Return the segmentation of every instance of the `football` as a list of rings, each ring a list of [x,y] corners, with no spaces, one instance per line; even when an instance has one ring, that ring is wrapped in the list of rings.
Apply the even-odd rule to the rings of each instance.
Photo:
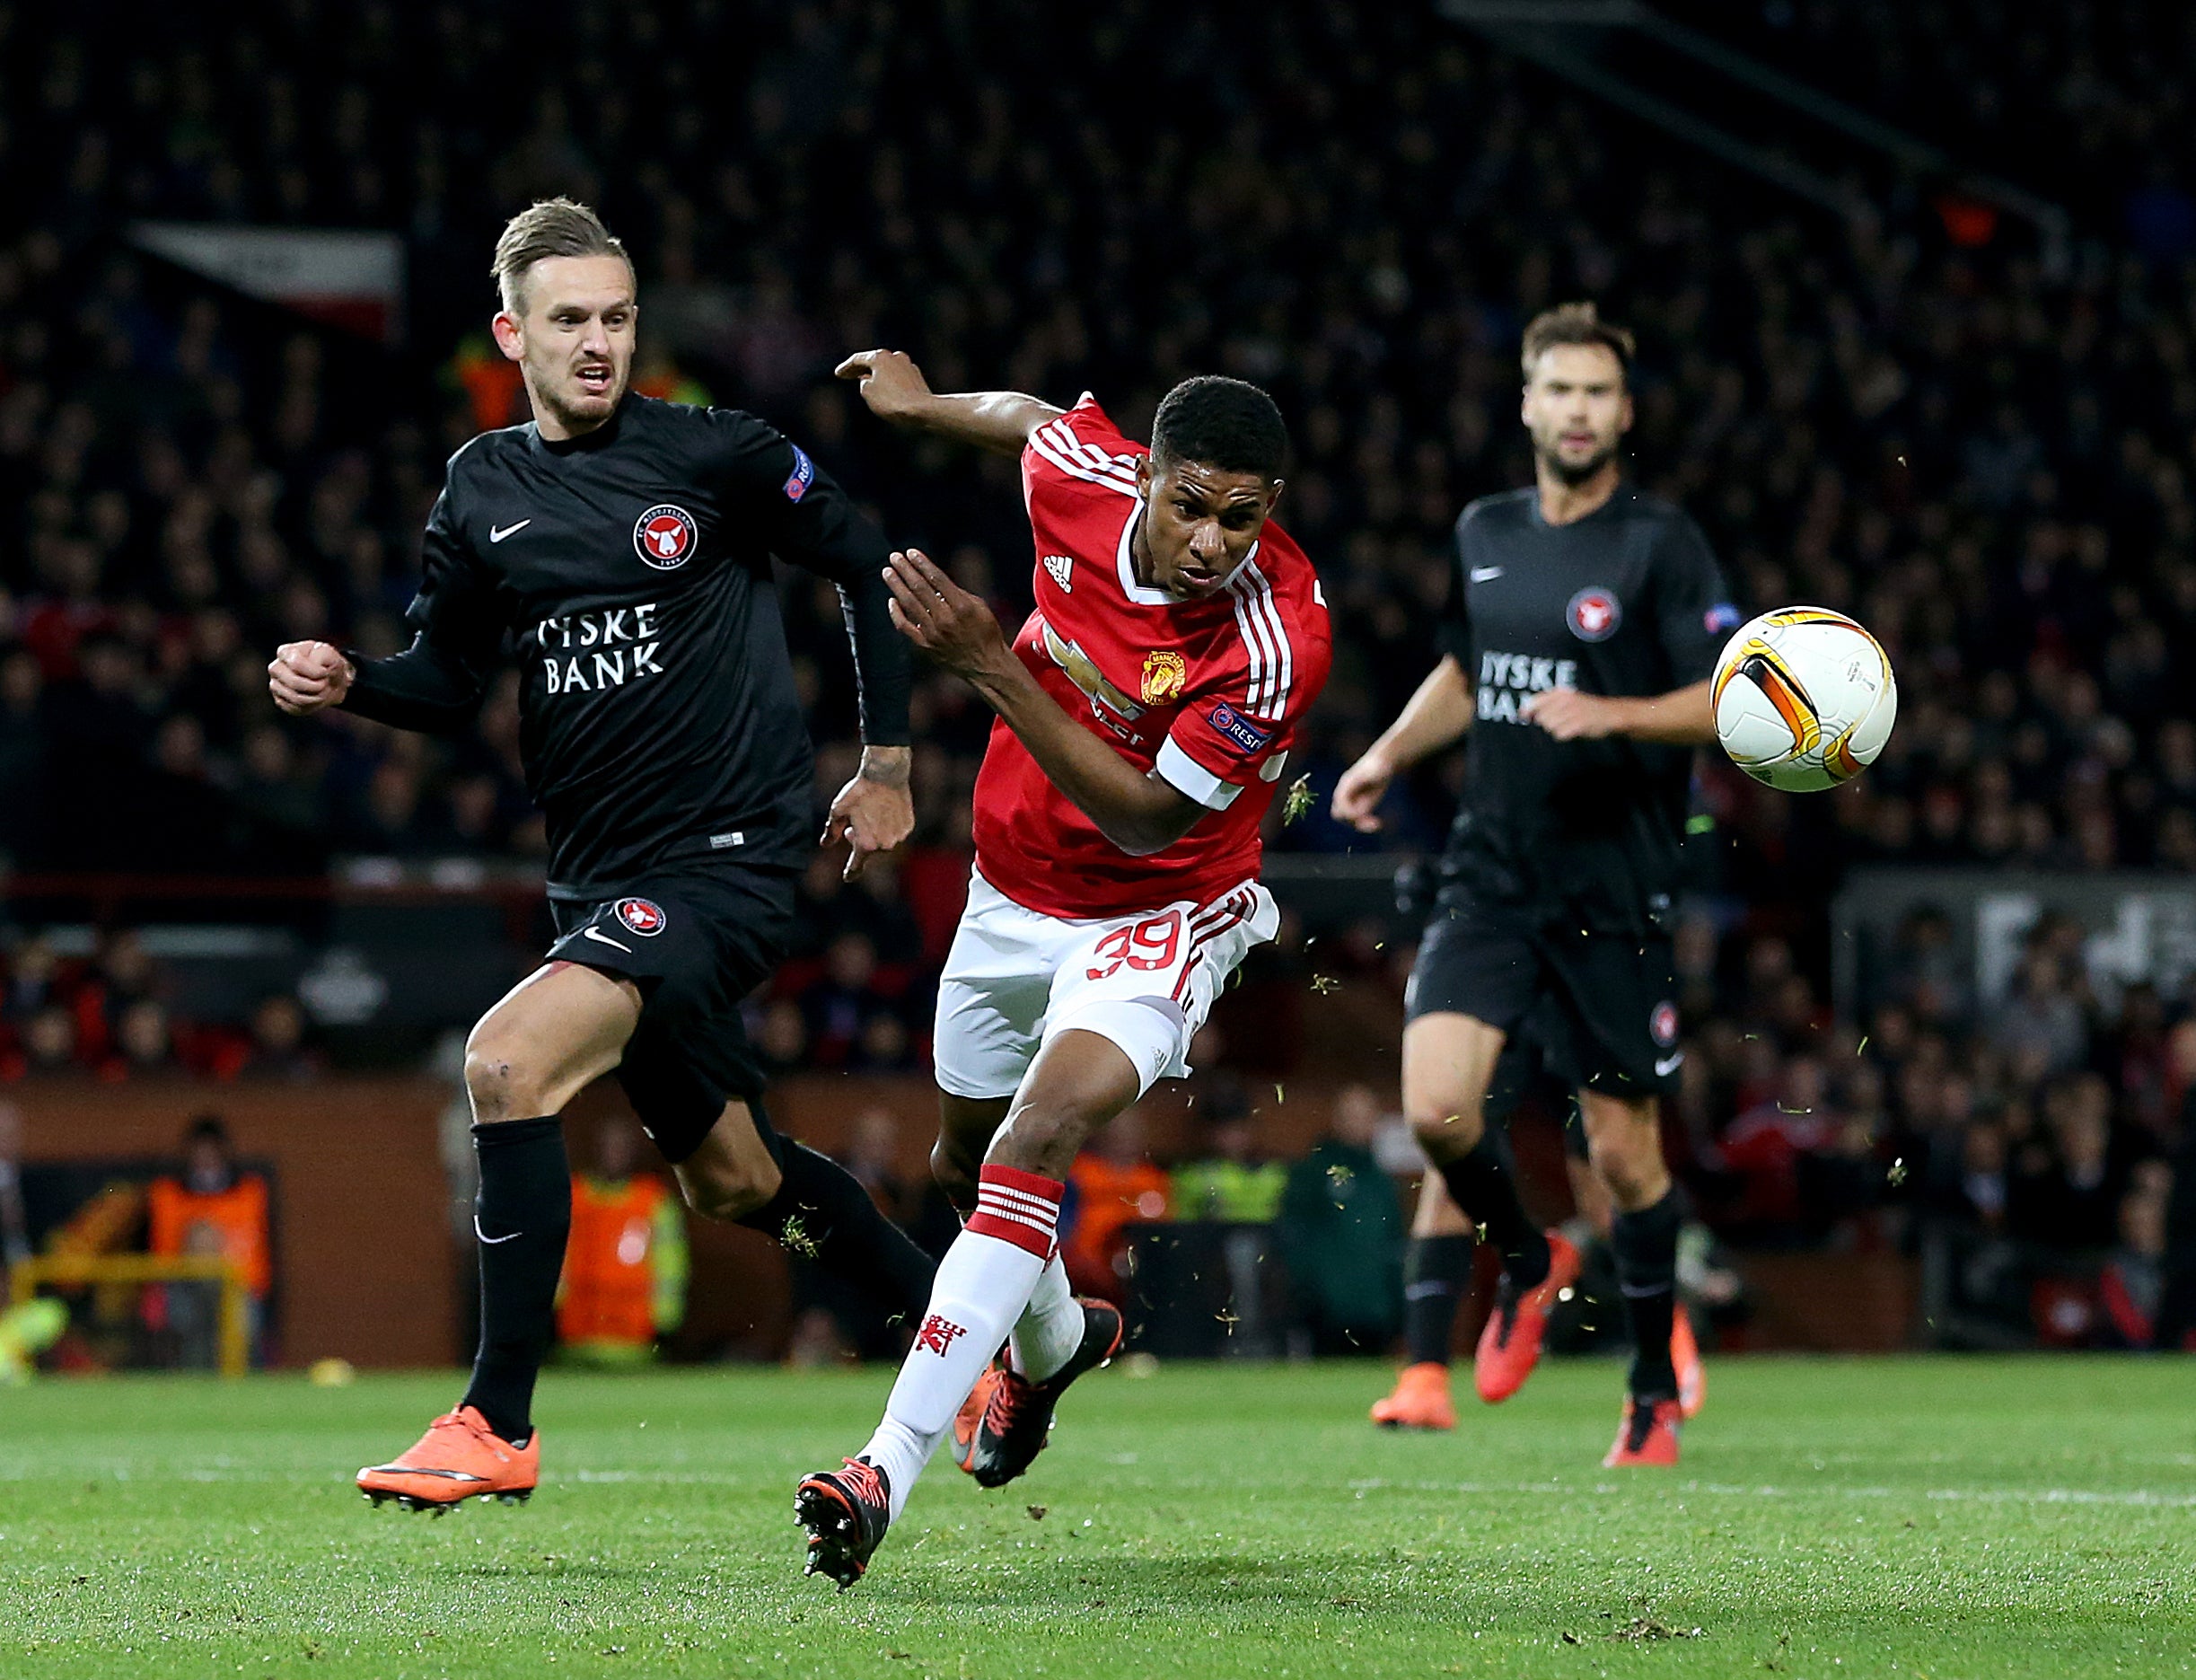
[[[1858,623],[1840,612],[1818,607],[1793,606],[1761,614],[1733,634],[1718,659],[1712,687],[1716,730],[1725,752],[1747,775],[1784,792],[1812,792],[1831,788],[1859,774],[1882,752],[1895,722],[1898,693],[1891,664],[1881,645]]]

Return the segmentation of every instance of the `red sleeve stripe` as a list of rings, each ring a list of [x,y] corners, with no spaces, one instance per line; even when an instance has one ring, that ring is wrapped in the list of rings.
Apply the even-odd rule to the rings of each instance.
[[[1249,681],[1243,709],[1252,715],[1277,720],[1284,717],[1293,682],[1293,650],[1269,580],[1259,567],[1254,556],[1247,560],[1226,587],[1234,599],[1234,612],[1249,658]]]

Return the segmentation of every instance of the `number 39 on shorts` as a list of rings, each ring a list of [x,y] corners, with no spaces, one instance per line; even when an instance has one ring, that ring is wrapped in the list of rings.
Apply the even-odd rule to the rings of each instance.
[[[1172,912],[1113,930],[1097,944],[1093,954],[1105,964],[1086,969],[1086,980],[1096,981],[1109,979],[1125,965],[1138,971],[1161,971],[1173,966],[1179,951],[1182,925],[1181,911]]]

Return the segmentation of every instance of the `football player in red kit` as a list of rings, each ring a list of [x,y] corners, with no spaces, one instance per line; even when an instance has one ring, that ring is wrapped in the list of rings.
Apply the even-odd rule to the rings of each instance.
[[[911,641],[974,685],[998,714],[974,793],[975,869],[969,901],[941,980],[934,1046],[943,1125],[933,1164],[967,1222],[942,1263],[928,1309],[872,1441],[841,1470],[808,1476],[795,1496],[809,1538],[809,1569],[848,1584],[860,1576],[929,1456],[951,1431],[962,1465],[989,1487],[1018,1476],[1041,1448],[1059,1393],[1119,1346],[1120,1312],[1071,1297],[1054,1236],[1067,1167],[1085,1141],[1163,1077],[1185,1076],[1189,1042],[1245,951],[1275,934],[1278,910],[1258,879],[1261,822],[1331,661],[1327,612],[1312,564],[1269,516],[1280,491],[1287,432],[1270,398],[1243,381],[1207,376],[1183,382],[1159,406],[1150,449],[1124,437],[1089,395],[1066,412],[1020,393],[936,394],[904,354],[874,350],[840,367],[880,417],[909,428],[1018,455],[1035,550],[1035,610],[1011,642],[987,608],[918,551],[895,554],[887,575],[896,622]]]

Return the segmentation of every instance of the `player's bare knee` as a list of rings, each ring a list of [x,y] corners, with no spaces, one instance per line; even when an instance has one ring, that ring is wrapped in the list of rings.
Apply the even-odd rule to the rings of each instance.
[[[948,1138],[941,1136],[935,1143],[929,1158],[934,1179],[956,1209],[965,1213],[974,1209],[981,1161],[956,1148]]]
[[[1653,1146],[1629,1135],[1604,1136],[1589,1139],[1589,1162],[1621,1207],[1637,1206],[1647,1198],[1657,1180],[1666,1176],[1658,1151],[1658,1139]]]
[[[468,1041],[463,1065],[464,1082],[476,1122],[486,1123],[532,1117],[544,1112],[540,1082],[530,1066],[530,1060],[511,1034],[483,1023]]]
[[[1483,1133],[1483,1116],[1479,1102],[1451,1104],[1410,1104],[1407,1109],[1407,1122],[1419,1143],[1430,1158],[1439,1161],[1452,1160],[1475,1147]]]
[[[1112,1116],[1089,1113],[1079,1103],[1038,1101],[1021,1103],[996,1135],[986,1158],[988,1162],[1060,1180],[1085,1142]]]

